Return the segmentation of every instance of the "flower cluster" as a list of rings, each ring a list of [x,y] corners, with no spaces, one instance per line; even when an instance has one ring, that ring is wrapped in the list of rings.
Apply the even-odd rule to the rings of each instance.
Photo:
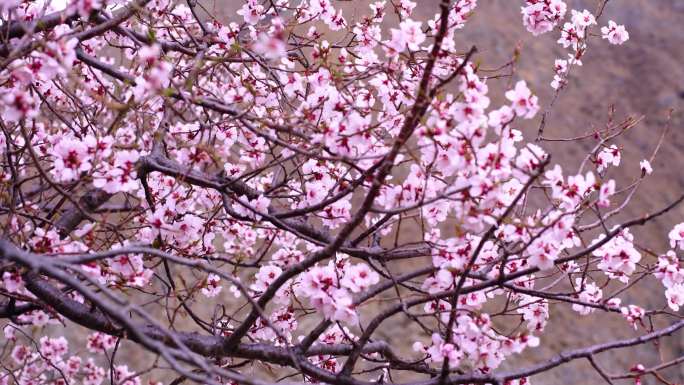
[[[202,383],[262,383],[249,377],[267,368],[276,377],[289,366],[311,383],[354,383],[357,372],[389,382],[397,369],[430,375],[441,368],[484,382],[499,382],[496,372],[508,358],[539,345],[556,309],[564,306],[582,315],[605,311],[620,313],[634,328],[654,313],[635,305],[623,306],[612,285],[630,285],[639,274],[652,274],[662,281],[670,310],[684,305],[684,273],[674,250],[661,257],[653,271],[628,228],[614,223],[615,201],[653,172],[649,160],[640,162],[640,178],[627,188],[606,177],[630,155],[618,142],[621,126],[611,124],[591,138],[599,141],[580,166],[555,164],[541,129],[552,115],[542,114],[533,75],[485,69],[475,49],[468,50],[457,32],[476,14],[477,0],[444,1],[433,17],[421,18],[422,2],[407,0],[375,1],[348,14],[348,5],[327,0],[246,0],[235,6],[237,18],[225,24],[197,2],[77,0],[60,10],[51,2],[1,1],[3,66],[0,70],[0,195],[4,196],[0,217],[6,231],[0,244],[0,312],[13,320],[5,328],[0,384],[153,384],[159,372]],[[535,36],[559,29],[559,43],[572,53],[555,61],[553,87],[560,91],[574,66],[580,66],[592,37],[621,45],[630,37],[624,28],[610,20],[599,36],[591,31],[600,15],[569,8],[563,0],[524,0],[522,25]],[[377,332],[401,317],[418,333],[384,341]],[[113,353],[139,345],[162,359],[137,362]],[[684,223],[670,232],[671,248],[684,250]],[[81,341],[57,334],[65,328],[88,328]],[[404,361],[393,350],[413,344],[417,357]],[[525,128],[530,121],[541,126],[536,141]],[[527,384],[521,374],[505,384]]]
[[[358,314],[351,293],[358,293],[367,290],[373,285],[379,282],[379,276],[377,272],[373,271],[365,263],[353,264],[345,258],[338,258],[338,262],[332,261],[323,266],[313,266],[295,287],[296,293],[308,299],[312,306],[322,313],[325,318],[336,321],[342,321],[355,326],[358,322]]]
[[[529,32],[536,36],[551,31],[558,25],[564,23],[560,29],[561,35],[557,42],[563,47],[572,49],[573,53],[569,54],[569,59],[557,59],[554,66],[555,74],[551,86],[555,89],[560,89],[566,84],[570,65],[582,65],[582,59],[587,49],[587,40],[589,36],[589,28],[597,23],[595,16],[586,9],[581,11],[571,9],[570,21],[563,22],[568,9],[567,4],[562,0],[526,0],[526,5],[522,7],[523,23]],[[610,19],[608,25],[601,28],[602,37],[612,44],[622,44],[629,39],[629,35],[624,26],[618,25]]]
[[[597,266],[600,269],[611,279],[616,279],[624,283],[627,283],[631,274],[635,271],[636,265],[641,259],[641,255],[633,243],[634,238],[627,228],[619,232],[619,234],[613,237],[607,242],[603,243],[602,241],[605,237],[603,234],[593,242],[604,244],[592,253],[601,259]]]
[[[106,371],[101,367],[96,365],[94,360],[90,357],[86,362],[78,355],[69,355],[69,344],[65,337],[51,338],[46,336],[41,338],[36,345],[25,345],[17,342],[11,352],[11,361],[5,363],[10,367],[17,367],[16,371],[2,377],[0,383],[9,383],[9,375],[19,384],[28,384],[67,383],[78,380],[85,385],[99,385],[104,383]],[[17,341],[20,335],[15,332],[18,327],[14,325],[7,325],[4,329],[5,338],[9,341]]]
[[[659,257],[655,275],[656,278],[660,279],[666,289],[665,294],[668,305],[672,310],[677,311],[679,310],[680,306],[684,306],[684,270],[675,252],[671,250]]]
[[[629,39],[629,34],[623,25],[619,25],[612,20],[610,20],[607,26],[601,28],[602,37],[607,40],[612,44],[621,45]]]
[[[523,23],[527,30],[536,36],[551,31],[564,18],[567,11],[567,4],[562,0],[554,0],[550,1],[540,0],[526,0],[525,5],[522,9],[523,19]]]

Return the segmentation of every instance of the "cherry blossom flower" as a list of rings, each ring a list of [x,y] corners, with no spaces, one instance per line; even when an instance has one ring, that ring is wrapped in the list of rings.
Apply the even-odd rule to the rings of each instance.
[[[558,75],[562,75],[567,73],[568,71],[568,60],[556,59],[554,65],[554,70]]]
[[[684,250],[684,222],[679,224],[675,225],[673,229],[669,232],[668,236],[670,241],[670,245],[672,248],[679,247],[680,250]]]
[[[17,326],[11,323],[9,323],[3,327],[3,334],[4,336],[7,341],[16,341],[16,330]]]
[[[588,172],[584,176],[580,174],[579,175],[569,176],[567,179],[567,183],[562,190],[562,198],[565,204],[565,207],[570,208],[575,207],[590,193],[595,190],[596,186],[595,187],[596,179],[592,172]]]
[[[615,192],[615,188],[616,184],[614,180],[609,181],[602,184],[599,190],[599,198],[597,202],[598,206],[607,207],[611,204],[609,199]]]
[[[124,385],[141,385],[141,380],[139,376],[137,376],[135,372],[129,370],[127,365],[118,365],[114,367],[114,378],[119,384]]]
[[[13,349],[11,355],[12,358],[15,362],[16,363],[20,364],[25,362],[30,356],[31,351],[28,346],[22,345],[16,345]]]
[[[488,118],[488,124],[492,127],[497,129],[500,133],[503,127],[514,119],[514,111],[511,107],[507,106],[503,106],[498,109],[491,111]]]
[[[105,370],[95,364],[93,359],[89,358],[85,365],[83,365],[83,375],[84,377],[82,381],[84,385],[100,385],[103,381],[105,377]]]
[[[623,25],[619,25],[612,20],[608,21],[608,25],[601,28],[602,38],[608,40],[611,44],[620,45],[627,41],[629,38],[629,34]]]
[[[350,265],[345,269],[343,278],[340,280],[340,284],[355,293],[366,290],[375,284],[379,282],[379,274],[372,270],[365,264],[360,263],[358,264]]]
[[[449,343],[445,343],[444,339],[438,334],[436,333],[432,335],[432,345],[426,350],[433,362],[442,362],[446,359],[451,367],[458,367],[463,356],[462,352],[453,344]]]
[[[24,283],[19,272],[9,272],[5,271],[2,276],[2,281],[4,289],[11,293],[22,293],[24,290]]]
[[[65,337],[50,338],[46,336],[40,338],[39,343],[39,348],[41,356],[50,362],[54,363],[61,361],[62,357],[67,353],[68,349],[68,342]]]
[[[649,161],[645,159],[639,163],[642,174],[646,175],[650,175],[653,171],[653,170]]]
[[[558,257],[561,250],[555,242],[551,242],[540,238],[534,241],[533,241],[527,251],[529,255],[529,263],[533,266],[537,267],[542,270],[548,270],[554,267],[554,262]]]
[[[230,23],[226,26],[222,26],[218,29],[217,34],[220,40],[229,45],[231,45],[237,40],[235,40],[238,35],[239,31],[239,25],[236,23]]]
[[[238,15],[243,16],[245,22],[249,24],[255,24],[261,19],[264,9],[262,5],[256,0],[249,0],[236,12]]]
[[[587,303],[599,304],[603,296],[602,290],[594,282],[583,281],[582,278],[576,278],[575,281],[576,290],[578,290],[577,298],[581,301]],[[579,304],[573,304],[572,309],[583,315],[587,315],[594,312],[596,308]]]
[[[207,276],[206,281],[204,285],[201,290],[202,294],[209,298],[216,297],[221,291],[223,287],[219,285],[220,281],[220,277],[217,275],[212,273]]]
[[[304,254],[300,251],[295,249],[281,248],[279,250],[275,251],[271,258],[273,264],[281,268],[281,269],[285,269],[289,267],[304,260]]]
[[[92,156],[87,145],[78,139],[66,137],[59,140],[54,147],[53,153],[55,157],[54,166],[52,172],[59,181],[65,182],[77,179],[82,172],[89,171],[92,167]]]
[[[582,27],[587,27],[596,24],[596,20],[593,14],[586,9],[580,12],[572,9],[572,20],[573,24]]]
[[[107,350],[114,348],[118,339],[118,338],[113,336],[98,332],[89,335],[87,340],[87,348],[90,352],[94,353],[105,354]]]
[[[150,67],[157,63],[159,59],[162,52],[160,44],[152,44],[150,45],[142,46],[137,53],[137,57],[138,61],[144,64],[148,67]]]
[[[628,305],[627,307],[623,307],[620,309],[622,314],[633,327],[637,330],[637,322],[641,323],[643,322],[643,318],[646,314],[643,308],[635,305]]]
[[[138,254],[132,255],[120,255],[112,259],[109,265],[110,270],[116,277],[127,285],[136,286],[143,286],[148,283],[153,273],[153,270],[145,268],[143,261],[142,256]]]
[[[23,119],[29,119],[36,116],[38,114],[37,107],[37,100],[30,94],[18,89],[13,89],[5,94],[2,99],[3,105],[2,118],[10,122],[17,122]]]
[[[248,201],[249,208],[236,202],[234,205],[234,209],[236,212],[249,218],[258,219],[262,217],[257,213],[267,213],[270,202],[270,199],[262,195],[255,199]]]
[[[680,306],[684,306],[684,284],[675,284],[668,288],[665,293],[668,302],[668,306],[674,311],[679,311]]]
[[[605,305],[610,308],[616,309],[620,309],[620,304],[621,306],[622,300],[619,298],[612,298],[605,301]]]
[[[597,156],[596,163],[597,167],[597,171],[600,173],[608,167],[612,165],[616,167],[620,165],[621,156],[619,148],[615,145],[611,145],[610,147],[606,147],[601,150]]]
[[[249,287],[253,290],[259,292],[264,292],[272,282],[276,280],[282,273],[282,269],[276,266],[270,265],[265,266],[261,267],[255,276],[255,282]]]
[[[561,0],[542,1],[526,0],[526,6],[522,7],[523,23],[527,30],[536,36],[548,32],[552,30],[559,20],[563,19],[567,10],[567,6],[565,2]]]
[[[137,100],[141,101],[150,95],[160,93],[169,86],[172,72],[172,65],[158,57],[160,54],[160,47],[157,45],[152,45],[143,50],[139,54],[138,59],[146,66],[145,73],[135,78],[135,86],[133,90],[133,94]]]
[[[666,254],[659,256],[658,261],[654,275],[657,279],[661,280],[663,284],[666,288],[672,287],[674,285],[684,283],[684,267],[680,266],[679,260],[675,252],[670,249]]]
[[[101,0],[76,0],[74,4],[79,14],[84,18],[88,18],[91,13],[92,12],[101,8],[102,4]]]
[[[420,22],[409,19],[400,22],[400,29],[392,29],[392,39],[388,44],[394,53],[399,53],[403,51],[407,48],[410,50],[418,50],[420,45],[425,41],[426,36],[422,31]]]
[[[281,19],[277,18],[272,20],[273,28],[267,33],[260,33],[256,41],[253,46],[254,51],[262,55],[268,59],[276,59],[285,57],[287,54],[287,45],[282,39],[282,32],[283,26],[275,22]]]
[[[118,192],[130,192],[140,188],[140,186],[135,169],[136,162],[139,158],[139,153],[136,151],[117,151],[114,157],[113,165],[108,165],[95,171],[93,175],[93,186],[101,189],[111,194]]]
[[[528,144],[525,148],[521,149],[518,156],[515,161],[516,170],[514,172],[517,178],[522,182],[526,181],[532,175],[539,171],[541,165],[547,157],[546,152],[540,147],[534,144]]]
[[[603,271],[611,278],[617,279],[624,283],[628,282],[629,276],[636,270],[636,265],[641,259],[641,255],[635,247],[633,243],[633,237],[628,229],[623,229],[618,236],[614,237],[593,252],[593,255],[602,258],[597,267]],[[595,243],[602,240],[605,236],[602,234],[593,242]]]
[[[529,296],[522,296],[522,297],[519,303],[520,306],[517,311],[518,313],[522,314],[523,318],[527,323],[528,330],[533,331],[541,331],[545,328],[549,315],[548,301],[544,299],[540,299]]]
[[[505,95],[507,99],[511,101],[511,106],[517,115],[527,119],[534,117],[539,109],[538,98],[534,94],[533,96],[525,81],[522,80],[517,82],[514,89],[507,91]]]

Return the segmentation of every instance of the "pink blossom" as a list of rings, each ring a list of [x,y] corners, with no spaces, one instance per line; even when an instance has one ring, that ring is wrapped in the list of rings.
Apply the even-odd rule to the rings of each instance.
[[[641,161],[640,162],[640,168],[643,174],[646,175],[650,175],[653,171],[652,167],[649,161],[645,159]]]
[[[222,291],[222,286],[219,285],[220,281],[220,277],[214,273],[208,275],[204,286],[201,290],[202,294],[209,298],[212,298],[218,295]]]
[[[607,207],[611,204],[609,199],[615,192],[615,183],[614,179],[609,181],[602,184],[599,190],[599,198],[597,202],[598,206]]]
[[[157,45],[152,45],[140,50],[138,58],[145,66],[145,72],[135,79],[135,86],[133,89],[133,94],[137,100],[141,101],[148,97],[161,92],[169,85],[172,72],[172,68],[171,64],[158,57],[160,54],[160,47]]]
[[[84,385],[99,385],[103,382],[105,375],[105,370],[95,364],[93,359],[89,358],[85,365],[83,365],[83,373],[84,377],[82,381]]]
[[[23,119],[30,119],[38,115],[37,106],[37,100],[30,94],[18,89],[7,90],[7,93],[2,97],[3,107],[2,118],[10,122],[17,122]]]
[[[672,248],[679,247],[680,250],[684,250],[684,223],[680,223],[675,225],[673,229],[669,232],[668,236],[670,241],[670,245]]]
[[[84,18],[88,18],[93,11],[99,9],[102,5],[101,0],[76,0],[74,4],[79,14]]]
[[[238,213],[245,216],[245,217],[257,219],[261,218],[261,215],[258,213],[268,213],[268,208],[270,203],[270,199],[262,195],[257,198],[247,202],[250,207],[245,207],[244,205],[237,203],[234,204],[234,210]]]
[[[619,148],[615,145],[611,145],[610,147],[606,147],[601,150],[597,156],[596,162],[597,170],[600,174],[604,170],[609,166],[619,166],[621,158],[621,154]]]
[[[674,311],[679,311],[680,306],[684,306],[684,284],[675,284],[668,288],[665,293],[668,302],[668,306]]]
[[[92,157],[86,144],[78,139],[66,137],[59,140],[54,147],[53,155],[55,156],[54,167],[52,172],[59,181],[65,182],[77,179],[82,172],[89,171],[92,167]]]
[[[267,265],[261,267],[255,276],[255,282],[249,287],[253,290],[259,292],[264,292],[272,282],[273,283],[282,273],[282,269],[276,266],[272,265]]]
[[[561,0],[542,1],[530,0],[526,0],[526,6],[522,7],[523,23],[527,30],[536,36],[548,32],[552,30],[559,20],[563,19],[567,10],[567,6],[565,2]]]
[[[31,355],[31,350],[28,346],[24,345],[17,345],[12,349],[11,356],[12,358],[15,362],[16,363],[20,364],[25,362]]]
[[[421,44],[425,41],[426,37],[421,28],[421,22],[408,19],[401,22],[399,29],[392,29],[392,38],[388,45],[395,53],[399,53],[403,51],[407,48],[413,51],[419,49]]]
[[[72,0],[65,12],[49,17],[55,6],[34,1],[2,3],[3,18],[22,28],[8,28],[1,97],[0,178],[7,193],[3,219],[9,252],[2,262],[2,307],[22,313],[4,330],[8,363],[2,382],[100,385],[110,380],[119,385],[157,384],[157,372],[117,354],[114,364],[107,359],[121,337],[135,337],[125,346],[145,339],[135,333],[108,335],[99,327],[86,333],[80,346],[63,325],[93,326],[66,312],[62,302],[89,310],[116,328],[141,330],[191,369],[193,362],[226,370],[209,375],[205,382],[260,382],[270,364],[299,367],[278,354],[302,343],[311,343],[299,382],[326,382],[321,373],[337,374],[356,357],[350,351],[361,347],[360,363],[351,371],[367,381],[392,382],[387,354],[413,345],[421,357],[405,368],[438,372],[446,363],[455,376],[496,377],[507,359],[549,339],[541,333],[552,320],[550,306],[564,303],[580,314],[620,311],[632,326],[654,311],[623,305],[617,295],[630,288],[631,277],[652,277],[661,281],[669,309],[676,311],[684,304],[684,268],[674,249],[658,257],[657,264],[641,260],[644,251],[624,224],[616,235],[607,229],[623,219],[618,215],[597,220],[617,192],[631,189],[605,177],[608,167],[621,167],[620,122],[612,122],[593,139],[609,141],[574,164],[554,165],[553,151],[571,136],[545,113],[541,127],[529,128],[542,103],[522,79],[505,92],[503,102],[489,93],[515,66],[480,63],[489,55],[468,56],[460,30],[475,11],[477,0],[454,0],[427,19],[417,0],[374,1],[363,11],[329,0],[246,0],[236,6],[237,19],[226,25],[193,2],[152,1],[120,21],[118,1]],[[566,53],[535,62],[554,62],[545,72],[557,91],[585,75],[579,67],[594,49],[596,17],[587,11],[569,10],[564,0],[524,0],[521,9],[524,27],[534,35],[552,32]],[[382,339],[385,316],[415,322],[421,335]],[[183,361],[175,342],[156,333],[157,327],[177,330],[197,357]],[[215,358],[200,344],[215,337],[239,345]],[[618,45],[628,38],[625,28],[610,21],[600,36]],[[684,248],[683,223],[670,232],[671,248]],[[258,357],[241,361],[253,349],[273,352],[271,364]],[[21,278],[33,269],[41,278],[38,286]],[[545,70],[541,66],[524,75],[542,80]],[[652,171],[649,162],[641,161],[641,178]],[[64,300],[45,301],[45,289]],[[186,316],[207,330],[184,325]],[[378,373],[360,373],[375,361]],[[525,385],[530,380],[522,377],[506,385]],[[49,308],[33,310],[33,301]]]
[[[603,296],[602,290],[595,283],[581,280],[583,278],[576,278],[575,283],[576,289],[578,292],[577,298],[581,301],[587,303],[599,304]],[[582,315],[587,315],[594,312],[597,308],[574,303],[571,308]]]
[[[5,271],[2,276],[2,281],[4,289],[11,293],[21,293],[25,290],[24,286],[24,282],[19,272],[11,272]]]
[[[76,375],[80,370],[81,368],[82,358],[78,356],[72,356],[67,360],[63,370],[67,377],[72,377]]]
[[[622,314],[627,320],[634,329],[637,329],[637,322],[641,323],[643,322],[643,318],[646,314],[644,309],[638,306],[634,305],[628,305],[627,307],[623,307],[620,309]]]
[[[65,337],[50,338],[45,336],[40,339],[39,343],[40,353],[42,357],[51,362],[56,362],[61,361],[63,356],[67,353],[68,349],[68,342]]]
[[[446,358],[451,368],[458,367],[463,356],[463,353],[453,344],[449,343],[445,343],[444,339],[440,335],[436,333],[432,335],[432,345],[426,350],[429,355],[432,362],[443,362]]]
[[[5,325],[2,330],[4,336],[6,340],[11,341],[16,341],[16,330],[17,326],[11,323]]]
[[[661,280],[663,284],[666,288],[672,287],[674,285],[684,283],[684,267],[680,266],[679,260],[675,252],[670,250],[664,255],[659,256],[658,261],[654,275],[657,279]]]
[[[117,151],[114,156],[114,164],[108,164],[94,172],[93,179],[93,186],[101,189],[111,194],[121,191],[128,192],[138,189],[140,186],[135,169],[136,162],[140,154],[136,151],[125,151]]]
[[[636,265],[641,259],[641,255],[635,247],[633,243],[633,237],[628,229],[624,229],[617,235],[593,252],[593,255],[602,258],[597,267],[603,271],[611,278],[617,279],[624,283],[627,283],[630,275],[635,271]],[[593,242],[595,243],[603,239],[603,234]]]
[[[534,117],[539,109],[538,99],[537,96],[533,95],[527,86],[525,81],[522,80],[517,82],[515,88],[506,92],[505,95],[507,99],[511,101],[511,106],[517,115],[527,119]]]
[[[117,276],[117,278],[126,284],[133,286],[143,286],[148,283],[153,273],[152,270],[145,268],[143,261],[142,256],[138,254],[132,255],[120,255],[112,259],[109,265],[110,271]]]
[[[132,371],[130,371],[127,365],[118,365],[114,367],[114,379],[121,385],[141,385],[141,380],[139,375]]]
[[[359,264],[349,265],[345,270],[343,278],[340,280],[340,284],[355,293],[366,290],[375,284],[379,282],[379,274],[371,270],[366,264],[360,263]]]
[[[259,4],[257,0],[248,0],[236,13],[241,16],[243,16],[244,21],[249,24],[256,24],[261,18],[264,10],[263,5]]]
[[[282,32],[277,29],[275,30],[269,31],[269,33],[263,33],[259,34],[257,39],[253,46],[254,51],[262,55],[268,59],[277,59],[285,57],[287,54],[287,44],[282,39]]]
[[[624,25],[620,25],[616,24],[613,20],[608,21],[608,26],[601,27],[602,38],[608,40],[611,44],[620,45],[627,41],[629,38],[629,34],[625,29]]]
[[[596,24],[596,20],[593,14],[586,9],[581,12],[572,9],[572,21],[574,25],[581,27],[587,27]]]
[[[114,348],[118,339],[118,338],[113,336],[98,332],[96,332],[89,335],[87,341],[87,350],[93,353],[105,354],[107,350]]]

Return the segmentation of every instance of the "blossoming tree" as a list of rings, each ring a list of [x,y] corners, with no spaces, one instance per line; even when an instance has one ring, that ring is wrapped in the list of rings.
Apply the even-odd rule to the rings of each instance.
[[[587,359],[608,383],[652,375],[684,359],[609,374],[593,358],[613,349],[639,345],[673,334],[684,326],[677,312],[684,303],[684,270],[676,253],[684,247],[684,223],[668,234],[672,249],[649,255],[636,245],[630,229],[666,213],[683,200],[677,197],[649,215],[622,222],[614,220],[649,173],[654,155],[642,162],[632,185],[618,186],[605,175],[622,160],[615,138],[636,122],[611,123],[592,133],[596,146],[579,165],[555,165],[545,149],[546,114],[539,114],[540,101],[513,71],[503,105],[491,107],[487,88],[497,77],[479,70],[476,47],[464,46],[458,32],[476,10],[476,0],[442,0],[428,21],[411,16],[417,3],[409,0],[373,1],[353,21],[331,0],[249,0],[237,6],[239,21],[223,24],[198,2],[77,0],[60,7],[50,1],[1,0],[0,36],[0,180],[2,237],[0,247],[1,384],[126,384],[158,383],[249,384],[320,382],[339,385],[400,384],[525,384],[535,375],[576,359]],[[595,38],[622,45],[630,37],[623,26],[602,18],[605,0],[594,11],[569,9],[563,0],[522,0],[522,23],[532,35],[555,34],[568,53],[550,68],[556,95],[567,86]],[[504,361],[542,343],[551,308],[566,306],[579,318],[591,313],[618,313],[639,336],[564,352],[527,367],[507,367]],[[668,308],[645,309],[624,301],[623,295],[647,275],[661,280]],[[401,317],[417,331],[384,341],[377,332]],[[538,119],[539,131],[526,138],[515,126],[525,119]],[[133,347],[142,359],[116,353]],[[654,318],[669,326],[656,329]]]

